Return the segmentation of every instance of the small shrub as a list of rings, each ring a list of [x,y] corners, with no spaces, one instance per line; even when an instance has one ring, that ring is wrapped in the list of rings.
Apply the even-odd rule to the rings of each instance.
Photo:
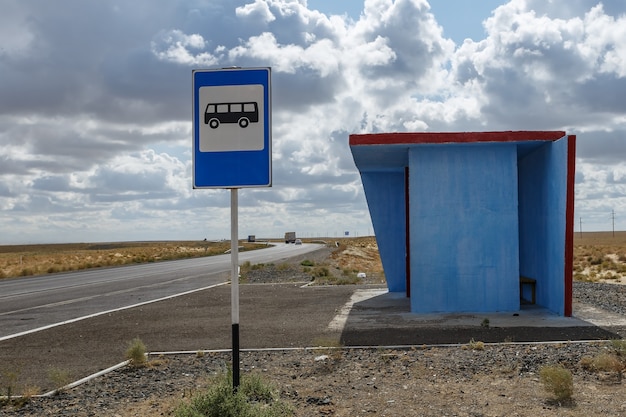
[[[264,382],[260,375],[256,374],[249,374],[241,380],[240,390],[245,393],[249,401],[259,403],[263,402],[264,403],[269,404],[273,401],[275,396],[274,392],[274,388],[270,385]]]
[[[330,271],[325,267],[315,267],[312,271],[312,275],[315,277],[326,277],[330,276]]]
[[[53,367],[48,370],[48,378],[53,384],[55,388],[57,393],[62,391],[64,387],[68,385],[71,381],[71,376],[69,371],[59,368]]]
[[[606,353],[601,353],[593,357],[586,356],[581,359],[579,363],[582,368],[592,372],[615,372],[619,374],[623,371],[624,365],[620,359],[614,354]]]
[[[484,342],[480,341],[476,341],[473,339],[471,339],[467,346],[467,349],[480,351],[484,350],[484,346],[485,348]]]
[[[257,270],[264,269],[266,266],[266,264],[262,263],[258,263],[260,264],[255,264],[251,266],[251,270]]]
[[[352,275],[350,276],[344,276],[336,280],[335,284],[338,285],[354,285],[362,283],[362,279],[357,277],[356,275]]]
[[[489,328],[490,326],[490,322],[488,318],[485,318],[481,323],[481,327],[485,328]]]
[[[311,261],[307,259],[305,261],[304,259],[301,263],[302,266],[314,266],[314,263]]]
[[[251,268],[252,266],[250,261],[246,261],[240,265],[240,272],[243,273],[248,271],[252,269]]]
[[[15,392],[16,388],[16,383],[18,379],[19,373],[15,371],[7,371],[0,373],[0,375],[2,378],[2,388],[6,395],[9,403],[12,397]]]
[[[610,341],[610,345],[611,349],[615,352],[615,354],[622,357],[626,357],[626,340],[622,339],[614,339]]]
[[[290,269],[290,265],[287,263],[281,263],[275,268],[279,271],[285,271]]]
[[[147,361],[146,352],[146,345],[138,338],[134,338],[129,344],[125,355],[127,360],[129,360],[129,364],[134,367],[141,367],[145,366]]]
[[[179,406],[173,414],[177,417],[210,417],[214,416],[225,417],[286,417],[295,415],[293,410],[285,403],[278,399],[274,387],[265,383],[259,375],[243,375],[239,389],[235,392],[232,386],[232,373],[228,372],[218,376],[212,382],[206,392],[200,393],[192,397],[190,402]]]
[[[594,371],[594,358],[589,356],[583,356],[579,362],[579,365],[584,369],[590,371]]]
[[[606,353],[602,353],[595,357],[592,363],[594,369],[598,371],[609,372],[614,372],[621,373],[623,366],[620,360],[615,356],[611,354]]]
[[[548,365],[546,366],[542,366],[539,371],[540,380],[546,391],[554,396],[554,399],[560,402],[571,399],[573,392],[573,380],[572,373],[562,365]]]

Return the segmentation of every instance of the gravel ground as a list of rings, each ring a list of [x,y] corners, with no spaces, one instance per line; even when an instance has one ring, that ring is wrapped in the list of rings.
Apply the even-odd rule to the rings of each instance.
[[[553,416],[625,415],[626,403],[617,374],[589,372],[580,365],[581,360],[609,350],[597,342],[592,344],[523,345],[488,345],[482,350],[473,350],[466,347],[427,347],[408,349],[357,349],[255,352],[242,353],[242,375],[256,371],[278,388],[281,398],[292,404],[298,416]],[[204,387],[216,373],[224,371],[230,359],[228,354],[216,353],[202,356],[188,354],[152,358],[150,366],[140,369],[125,367],[49,399],[33,399],[16,412],[5,408],[0,414],[11,416],[170,416],[176,405]],[[573,372],[575,387],[574,401],[558,405],[541,387],[537,373],[540,365],[561,363]]]
[[[551,344],[515,344],[475,346],[466,345],[450,347],[419,346],[403,349],[374,348],[370,349],[326,348],[303,350],[260,350],[241,353],[241,373],[258,372],[274,385],[282,398],[292,404],[298,416],[555,416],[626,415],[626,401],[619,371],[601,371],[583,365],[589,359],[613,351],[610,343],[563,343]],[[208,384],[212,376],[225,370],[230,362],[230,353],[211,352],[204,354],[151,355],[148,367],[138,369],[124,367],[48,398],[32,398],[19,408],[8,405],[0,408],[0,416],[106,416],[117,417],[171,416],[176,405]],[[574,284],[574,297],[578,301],[626,316],[626,287],[609,284],[578,283]],[[562,404],[555,402],[539,383],[538,368],[546,364],[562,364],[572,371],[575,386],[573,400]],[[251,271],[244,279],[252,283],[311,279],[294,275],[302,272],[297,259],[287,265],[275,265]],[[326,249],[306,256],[316,264],[324,261],[332,251]]]
[[[578,282],[573,282],[573,295],[576,300],[583,303],[592,305],[617,314],[626,315],[626,285],[621,285],[606,283]]]

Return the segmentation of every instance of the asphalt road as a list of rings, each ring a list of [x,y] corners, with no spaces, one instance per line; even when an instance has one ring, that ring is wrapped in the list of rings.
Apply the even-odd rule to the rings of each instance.
[[[231,258],[229,254],[216,256],[102,269],[98,269],[33,277],[0,280],[0,341],[36,330],[138,305],[184,293],[188,293],[224,283],[230,279]],[[259,263],[278,262],[288,258],[319,249],[320,245],[309,244],[299,245],[278,244],[265,249],[239,253],[239,263],[249,261],[254,264]]]

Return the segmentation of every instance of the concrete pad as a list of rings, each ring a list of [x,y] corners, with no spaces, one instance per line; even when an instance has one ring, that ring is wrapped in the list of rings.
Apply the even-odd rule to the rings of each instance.
[[[589,309],[583,311],[575,317],[562,317],[544,308],[533,305],[523,305],[519,311],[490,313],[479,312],[457,313],[433,313],[423,314],[410,312],[410,300],[402,293],[391,293],[384,289],[359,289],[355,291],[349,300],[340,310],[329,325],[329,330],[342,330],[349,321],[351,327],[362,329],[388,328],[445,327],[488,327],[506,327],[579,327],[603,325],[608,322],[600,320],[602,315],[599,311],[593,318]],[[617,323],[626,325],[626,318],[619,316],[612,319],[611,323]]]

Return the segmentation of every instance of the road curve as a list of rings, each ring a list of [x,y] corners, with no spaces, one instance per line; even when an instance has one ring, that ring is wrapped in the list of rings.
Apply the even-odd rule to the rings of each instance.
[[[0,340],[60,324],[170,297],[225,283],[230,279],[231,258],[229,254],[215,256],[102,269],[97,269],[32,277],[0,280]],[[321,245],[310,244],[296,245],[276,244],[265,249],[239,253],[239,262],[263,263],[276,262],[319,249]]]

